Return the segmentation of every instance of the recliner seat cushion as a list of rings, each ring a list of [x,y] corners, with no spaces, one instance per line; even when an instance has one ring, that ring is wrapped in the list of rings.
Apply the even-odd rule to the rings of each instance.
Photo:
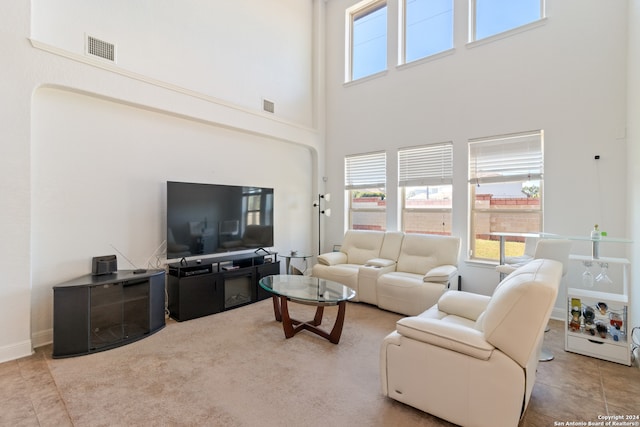
[[[399,271],[384,274],[378,278],[377,287],[379,307],[388,310],[412,316],[421,313],[427,308],[435,304],[439,298],[446,289],[445,285],[438,283],[425,283],[421,274],[408,273]]]
[[[354,264],[342,264],[330,266],[317,264],[313,268],[313,273],[315,277],[320,277],[320,278],[336,282],[341,283],[357,291],[358,287],[358,274],[360,265]]]

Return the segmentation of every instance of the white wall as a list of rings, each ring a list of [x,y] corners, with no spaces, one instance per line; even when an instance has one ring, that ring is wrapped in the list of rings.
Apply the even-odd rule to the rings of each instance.
[[[164,0],[132,2],[125,0],[60,0],[53,2],[46,0],[34,0],[33,4],[32,25],[32,38],[76,54],[84,54],[86,34],[116,45],[116,60],[118,67],[242,106],[251,109],[261,109],[263,97],[275,102],[277,114],[297,123],[310,125],[312,104],[310,94],[312,87],[311,75],[312,1],[280,0],[273,2],[250,0],[232,1]]]
[[[386,74],[366,81],[344,84],[344,48],[345,9],[354,4],[356,0],[332,0],[327,6],[327,173],[330,192],[339,194],[343,192],[344,155],[381,150],[387,151],[390,229],[397,227],[395,196],[397,181],[397,148],[450,140],[454,143],[454,201],[453,234],[462,237],[462,260],[467,256],[467,141],[471,138],[538,129],[545,130],[545,231],[571,235],[584,235],[597,223],[613,237],[628,237],[626,210],[626,73],[627,3],[595,0],[548,0],[547,19],[541,26],[489,42],[467,46],[467,0],[455,0],[455,51],[448,56],[398,69],[395,65],[397,38],[397,3],[389,1],[389,66]],[[499,279],[493,269],[462,261],[460,267],[464,289],[489,294]],[[342,218],[333,217],[327,223],[327,247],[340,241],[344,231]],[[601,249],[610,256],[625,255],[627,248],[620,245]],[[589,246],[575,243],[574,252],[589,254]],[[344,210],[339,197],[331,210],[339,213]],[[564,305],[559,298],[557,307]],[[602,158],[596,163],[594,155]]]
[[[627,124],[628,153],[627,157],[628,173],[628,198],[629,202],[628,213],[630,228],[630,236],[634,242],[632,246],[631,263],[636,266],[640,265],[640,169],[637,164],[640,157],[640,115],[640,0],[629,0],[629,18],[628,59]],[[640,327],[640,276],[637,269],[633,269],[636,274],[632,274],[632,305],[634,309],[632,313],[632,325]],[[636,342],[640,342],[640,334],[636,334]]]
[[[111,243],[135,263],[144,263],[164,238],[164,187],[167,180],[271,186],[275,189],[275,248],[280,250],[314,248],[314,217],[311,204],[317,189],[318,161],[322,156],[322,134],[311,125],[319,116],[313,94],[323,93],[310,54],[318,40],[313,31],[319,27],[311,13],[316,3],[283,0],[268,8],[260,0],[246,0],[233,11],[225,1],[212,9],[211,3],[191,2],[189,6],[206,8],[194,13],[206,21],[214,9],[219,13],[211,21],[242,29],[243,38],[223,41],[224,33],[197,34],[215,38],[218,47],[233,45],[238,56],[222,63],[204,58],[211,52],[191,51],[196,39],[183,15],[176,16],[170,2],[145,5],[163,17],[162,24],[141,19],[141,10],[131,13],[142,20],[129,22],[128,4],[111,2],[108,9],[102,9],[103,2],[59,1],[50,16],[45,2],[11,2],[0,17],[0,49],[3,53],[0,112],[4,121],[0,129],[0,183],[2,190],[0,265],[0,323],[0,362],[30,354],[31,348],[51,341],[52,284],[90,272],[90,257],[114,252]],[[82,32],[105,37],[116,33],[111,24],[126,21],[124,28],[118,28],[118,64],[113,65],[87,58],[75,43]],[[184,56],[169,48],[172,65],[167,66],[165,56],[146,52],[137,39],[144,38],[166,42],[166,34],[183,34]],[[262,24],[246,26],[257,11],[276,28],[269,33]],[[279,45],[278,52],[256,62],[255,49],[265,49],[265,45]],[[262,95],[276,102],[276,114],[261,112]],[[127,262],[119,256],[119,265],[127,269]],[[265,78],[250,79],[253,73]]]
[[[275,191],[275,248],[309,247],[309,237],[295,230],[311,230],[310,175],[306,172],[311,164],[310,152],[306,148],[230,130],[213,127],[186,119],[62,90],[43,88],[36,91],[33,104],[32,165],[32,328],[37,334],[47,333],[51,326],[51,286],[90,270],[90,257],[112,253],[118,256],[119,268],[154,267],[146,264],[166,237],[166,180],[273,187]],[[275,166],[286,158],[286,168]]]

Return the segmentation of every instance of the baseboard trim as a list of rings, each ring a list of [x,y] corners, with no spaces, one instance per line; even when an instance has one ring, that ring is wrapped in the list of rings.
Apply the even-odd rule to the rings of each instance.
[[[550,318],[556,320],[564,321],[565,319],[565,313],[563,309],[561,308],[554,307],[551,314]]]
[[[15,360],[24,357],[30,356],[33,352],[31,343],[30,339],[25,341],[5,346],[0,348],[0,363]]]
[[[38,348],[52,343],[53,339],[53,328],[47,330],[38,332],[32,335],[32,342],[33,348]]]

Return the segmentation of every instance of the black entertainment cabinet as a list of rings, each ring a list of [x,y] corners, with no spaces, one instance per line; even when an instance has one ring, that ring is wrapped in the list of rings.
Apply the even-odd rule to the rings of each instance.
[[[231,309],[271,297],[271,295],[258,286],[258,282],[262,277],[279,274],[280,268],[276,253],[266,252],[223,256],[195,261],[185,261],[169,264],[169,273],[167,286],[169,315],[175,320],[183,321],[205,316]]]
[[[126,270],[121,270],[114,273],[101,275],[86,275],[54,286],[53,339],[53,357],[58,358],[82,355],[105,350],[124,345],[145,337],[165,327],[165,270],[150,270],[143,273]]]

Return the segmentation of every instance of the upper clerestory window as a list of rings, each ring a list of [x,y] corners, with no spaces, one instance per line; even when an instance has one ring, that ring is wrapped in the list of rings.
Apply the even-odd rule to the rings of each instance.
[[[346,76],[346,81],[352,81],[378,73],[387,69],[387,1],[364,1],[346,10],[347,34],[347,40],[349,40]]]
[[[476,41],[489,37],[538,21],[544,18],[545,10],[544,0],[470,0],[470,42]]]
[[[403,31],[403,35],[400,39],[402,44],[400,51],[404,55],[400,58],[399,63],[407,63],[439,53],[453,48],[453,0],[403,0],[401,4],[402,8],[400,16],[402,20],[400,27]]]

